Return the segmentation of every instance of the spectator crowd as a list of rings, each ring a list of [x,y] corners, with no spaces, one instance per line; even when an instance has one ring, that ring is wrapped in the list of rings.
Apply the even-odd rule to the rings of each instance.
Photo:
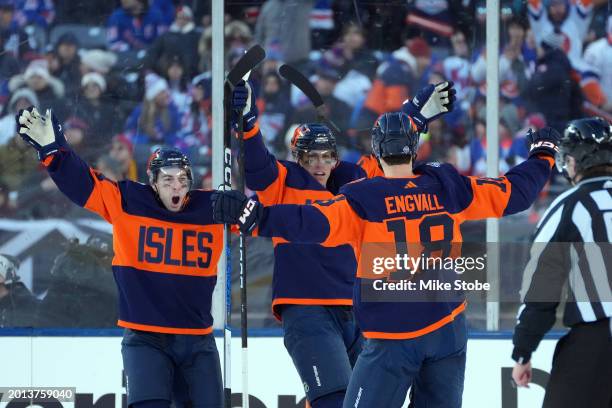
[[[431,124],[421,139],[417,159],[451,162],[462,174],[482,176],[486,170],[487,126],[496,126],[499,135],[500,173],[527,157],[524,139],[527,128],[538,129],[549,125],[561,131],[568,119],[596,115],[612,118],[612,20],[607,0],[501,0],[499,79],[500,83],[500,124],[486,124],[486,75],[485,30],[486,2],[482,0],[410,0],[383,2],[324,0],[225,1],[225,67],[229,70],[246,49],[256,43],[266,48],[267,58],[251,76],[257,95],[261,129],[269,149],[279,158],[289,158],[288,142],[296,124],[315,121],[318,115],[306,97],[279,77],[278,66],[288,62],[306,74],[323,97],[328,115],[340,129],[337,139],[342,159],[355,162],[370,151],[370,128],[379,114],[400,109],[403,101],[428,84],[452,79],[457,90],[458,105],[454,112]],[[68,141],[80,156],[110,179],[146,181],[145,166],[151,151],[160,145],[180,147],[194,162],[197,187],[211,188],[212,40],[211,1],[197,0],[0,0],[0,218],[34,219],[82,215],[86,212],[69,204],[16,133],[14,117],[19,110],[35,104],[41,110],[52,109],[63,124]]]
[[[211,2],[174,0],[141,0],[56,2],[52,0],[0,0],[0,190],[3,215],[26,218],[55,215],[51,212],[43,215],[31,198],[38,194],[54,195],[55,185],[41,172],[32,172],[33,158],[15,135],[14,114],[30,105],[52,109],[64,124],[69,142],[82,157],[112,178],[144,180],[146,161],[153,147],[165,144],[183,149],[194,160],[200,185],[210,187],[211,135]],[[463,1],[352,2],[325,0],[226,2],[225,44],[228,69],[253,42],[266,48],[267,60],[253,76],[257,90],[262,132],[272,152],[286,158],[288,137],[294,124],[315,120],[317,114],[306,99],[279,76],[277,70],[281,63],[291,63],[309,76],[325,100],[327,112],[341,130],[338,139],[343,159],[354,161],[369,150],[369,128],[378,114],[399,109],[403,101],[427,84],[451,79],[457,85],[459,107],[453,114],[431,125],[421,141],[418,159],[451,161],[463,174],[484,175],[486,155],[485,95],[486,91],[485,2],[481,0]],[[529,0],[527,2],[501,1],[500,98],[500,171],[526,157],[523,137],[526,129],[549,125],[561,130],[566,120],[587,114],[612,115],[612,21],[605,0]],[[66,208],[58,194],[57,210],[61,215]]]

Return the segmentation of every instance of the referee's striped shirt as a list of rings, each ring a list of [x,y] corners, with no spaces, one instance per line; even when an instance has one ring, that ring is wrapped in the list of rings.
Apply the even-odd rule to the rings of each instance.
[[[566,288],[567,299],[563,319],[565,325],[570,326],[580,323],[612,318],[612,224],[612,176],[586,178],[558,197],[547,210],[537,227],[530,254],[530,259],[524,272],[521,294],[522,303],[513,340],[515,347],[513,358],[521,362],[528,361],[544,334],[554,325],[556,309]]]

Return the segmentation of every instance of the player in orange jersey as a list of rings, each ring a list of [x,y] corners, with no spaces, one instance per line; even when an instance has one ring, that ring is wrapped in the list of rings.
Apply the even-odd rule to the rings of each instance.
[[[212,331],[211,299],[217,276],[216,266],[223,247],[223,226],[213,221],[211,207],[211,191],[191,190],[193,179],[190,162],[184,154],[174,148],[162,148],[155,151],[148,162],[149,185],[129,181],[113,182],[90,167],[74,153],[66,141],[61,127],[49,110],[42,116],[34,107],[20,112],[16,119],[20,136],[37,150],[39,158],[60,190],[76,204],[94,212],[113,225],[113,242],[114,256],[112,267],[119,294],[119,326],[126,328],[121,347],[127,383],[128,406],[138,408],[168,408],[171,401],[184,403],[186,399],[195,407],[222,407],[222,389],[219,359]],[[177,394],[173,384],[187,385],[188,396]]]
[[[250,231],[258,224],[258,235],[280,237],[291,242],[318,243],[324,246],[351,244],[358,260],[357,277],[353,294],[353,302],[357,323],[368,341],[354,368],[343,404],[344,408],[402,407],[409,387],[414,387],[413,400],[415,408],[426,407],[454,408],[461,406],[465,365],[467,334],[464,312],[466,304],[462,291],[452,291],[430,301],[423,297],[428,293],[408,292],[398,297],[396,292],[378,292],[378,297],[372,297],[381,283],[393,283],[395,269],[381,274],[373,268],[378,247],[386,256],[407,254],[406,249],[418,245],[423,247],[423,256],[435,251],[450,258],[453,244],[462,243],[460,225],[465,221],[512,214],[528,208],[548,179],[557,147],[558,133],[548,128],[527,135],[530,146],[530,158],[498,178],[464,177],[448,164],[427,163],[412,168],[419,135],[413,121],[403,112],[381,114],[372,130],[372,150],[380,162],[385,176],[346,184],[334,198],[311,205],[282,205],[265,207],[236,191],[216,193],[214,216],[217,221],[237,223],[243,231]],[[432,276],[458,276],[453,268],[418,274],[418,281],[425,281]]]

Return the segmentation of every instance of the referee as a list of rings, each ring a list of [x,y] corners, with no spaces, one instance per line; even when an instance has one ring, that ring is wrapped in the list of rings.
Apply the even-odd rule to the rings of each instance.
[[[544,215],[537,228],[529,261],[524,272],[521,296],[523,304],[519,310],[518,322],[514,332],[512,357],[516,362],[512,375],[516,385],[526,387],[530,381],[532,373],[530,358],[543,336],[555,323],[556,309],[562,298],[563,287],[567,287],[567,299],[564,312],[564,324],[570,327],[569,332],[559,340],[554,353],[552,368],[542,407],[587,407],[612,408],[612,251],[610,243],[612,232],[612,126],[599,117],[571,121],[565,129],[556,158],[557,168],[564,173],[573,186],[554,201]]]

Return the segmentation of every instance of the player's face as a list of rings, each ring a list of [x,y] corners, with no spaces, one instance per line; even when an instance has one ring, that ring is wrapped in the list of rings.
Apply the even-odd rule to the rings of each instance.
[[[555,158],[557,170],[561,171],[565,171],[570,180],[574,183],[578,182],[580,178],[576,178],[577,174],[576,169],[576,161],[574,157],[567,155],[562,155],[558,153]]]
[[[186,198],[191,186],[191,182],[185,170],[180,168],[172,167],[166,167],[159,170],[158,177],[154,185],[160,199],[164,205],[169,211],[176,212],[180,211],[185,203]]]
[[[332,170],[337,165],[337,154],[333,151],[327,150],[325,151],[312,151],[304,154],[300,159],[299,164],[303,167],[321,184],[325,187]]]

